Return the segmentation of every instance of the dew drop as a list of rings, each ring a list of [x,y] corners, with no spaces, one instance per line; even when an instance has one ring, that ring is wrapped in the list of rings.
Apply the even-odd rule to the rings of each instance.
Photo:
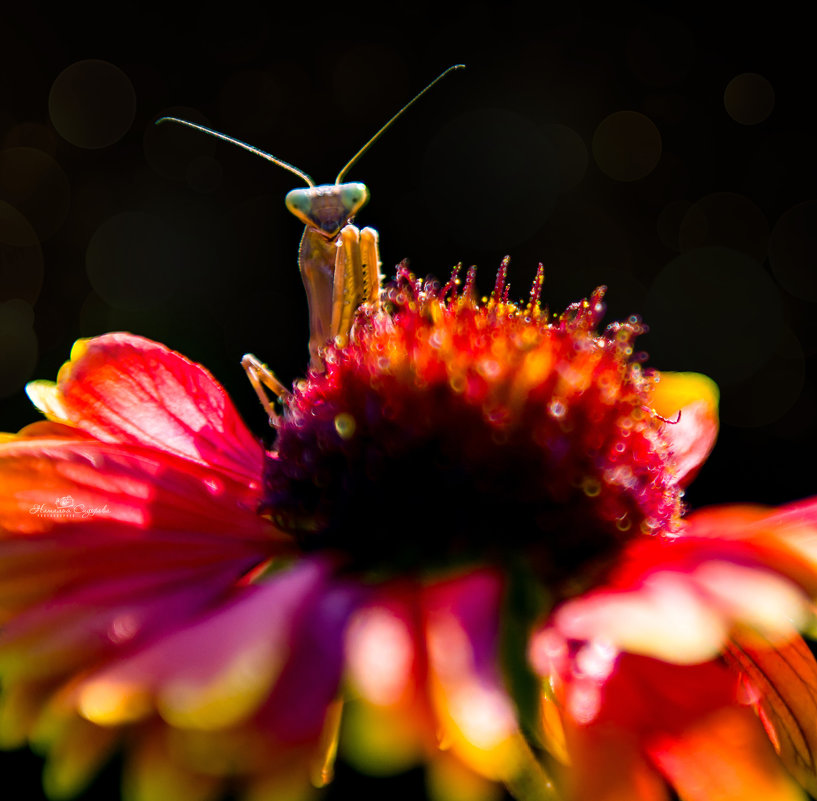
[[[223,481],[215,477],[208,477],[203,482],[209,492],[214,495],[222,493],[224,489]]]
[[[554,399],[548,406],[548,411],[551,416],[558,420],[563,419],[567,411],[566,406],[560,399]]]
[[[631,528],[632,524],[628,516],[626,514],[621,517],[616,519],[616,526],[619,531],[626,532]]]
[[[458,394],[464,392],[466,385],[466,381],[464,376],[460,375],[454,375],[449,380],[449,384],[452,390]]]
[[[344,412],[337,415],[334,419],[334,426],[338,434],[343,440],[347,440],[351,439],[355,432],[356,427],[356,423],[352,415]]]
[[[583,492],[589,497],[595,497],[599,495],[601,491],[601,484],[596,478],[588,477],[583,481],[582,486]]]

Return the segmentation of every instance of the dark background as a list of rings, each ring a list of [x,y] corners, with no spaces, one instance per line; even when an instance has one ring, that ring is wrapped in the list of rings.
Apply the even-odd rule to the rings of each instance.
[[[288,383],[303,371],[307,356],[306,305],[295,261],[301,226],[284,210],[283,197],[298,179],[248,154],[189,131],[151,125],[162,114],[182,116],[236,136],[295,164],[321,182],[331,182],[343,164],[397,109],[447,66],[463,61],[469,69],[450,76],[383,137],[347,177],[367,182],[373,197],[358,222],[378,227],[385,273],[405,257],[415,272],[445,277],[456,262],[479,265],[481,289],[489,291],[502,256],[511,254],[511,296],[525,297],[539,261],[547,268],[544,296],[555,310],[607,283],[610,320],[639,312],[652,330],[640,341],[655,367],[706,371],[721,384],[723,425],[719,445],[687,496],[693,506],[725,501],[782,502],[814,493],[817,255],[817,140],[812,123],[815,74],[811,26],[779,3],[755,17],[744,7],[681,7],[670,16],[656,16],[649,4],[623,3],[608,11],[473,3],[460,14],[422,3],[380,10],[401,16],[393,23],[358,8],[276,10],[269,5],[202,3],[192,14],[116,3],[101,15],[76,9],[0,12],[0,430],[13,430],[37,418],[21,388],[31,378],[53,378],[77,337],[125,329],[160,340],[208,366],[234,397],[251,428],[264,434],[265,418],[239,365],[241,354],[252,350]],[[395,780],[361,780],[343,767],[331,797],[423,796],[421,773]],[[21,782],[20,796],[37,799],[40,764],[26,752],[1,757]],[[116,768],[100,779],[87,797],[115,798]]]

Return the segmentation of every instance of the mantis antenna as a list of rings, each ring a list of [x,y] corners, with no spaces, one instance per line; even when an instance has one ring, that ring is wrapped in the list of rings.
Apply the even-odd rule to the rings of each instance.
[[[316,183],[305,173],[294,166],[257,148],[242,141],[201,125],[170,116],[163,116],[154,123],[158,125],[164,122],[173,122],[196,130],[236,145],[273,163],[296,175],[306,182],[309,187],[314,188]]]
[[[421,91],[405,105],[374,134],[340,171],[334,184],[339,185],[343,177],[359,159],[380,137],[395,121],[434,86],[451,72],[465,68],[465,64],[458,64],[450,67],[444,71],[432,81]]]
[[[242,141],[204,126],[183,119],[170,116],[164,116],[155,121],[157,125],[166,122],[173,122],[228,142],[269,161],[300,177],[311,188],[317,186],[310,176],[293,165]],[[443,78],[451,72],[465,68],[465,65],[459,64],[450,67],[440,74],[402,108],[377,131],[350,160],[342,169],[336,178],[335,185],[339,185],[343,177],[365,153],[396,120]]]

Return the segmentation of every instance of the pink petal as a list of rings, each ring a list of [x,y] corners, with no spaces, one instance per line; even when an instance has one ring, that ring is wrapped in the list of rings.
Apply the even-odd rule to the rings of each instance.
[[[259,714],[258,725],[272,733],[279,742],[294,744],[312,741],[319,737],[324,726],[330,704],[336,699],[344,666],[344,648],[345,632],[350,616],[365,598],[361,586],[334,581],[326,584],[304,604],[300,615],[294,622],[288,659],[274,689]]]
[[[422,598],[425,615],[430,658],[438,675],[454,679],[474,677],[491,685],[498,680],[498,654],[499,615],[503,586],[499,575],[486,569],[459,576],[427,587]]]
[[[105,725],[119,724],[142,718],[156,708],[168,723],[179,728],[208,730],[225,728],[247,719],[265,704],[292,656],[292,639],[315,595],[323,592],[326,571],[316,563],[304,563],[297,568],[277,575],[262,584],[245,586],[220,607],[200,615],[174,631],[161,635],[145,647],[80,681],[70,692],[80,712],[92,721]],[[284,696],[282,703],[299,705],[300,696]]]
[[[408,599],[400,597],[395,593],[379,593],[376,600],[359,609],[350,621],[345,642],[347,668],[350,680],[358,693],[371,703],[383,707],[410,703],[413,698],[417,674],[421,669],[416,638],[416,613]]]
[[[504,689],[498,666],[498,639],[499,613],[503,586],[497,574],[485,570],[464,575],[428,587],[423,595],[432,695],[442,725],[458,754],[472,767],[491,778],[509,778],[518,761],[518,731],[515,709]]]
[[[597,592],[566,602],[554,615],[554,625],[568,639],[605,642],[621,651],[652,656],[661,659],[684,664],[700,662],[718,654],[726,641],[728,630],[724,619],[707,605],[692,582],[684,574],[665,571],[657,571],[644,579],[641,587],[628,591]]]
[[[809,599],[793,582],[763,567],[743,565],[720,559],[701,559],[700,564],[686,566],[685,570],[652,570],[632,589],[600,590],[566,602],[554,613],[553,622],[557,629],[568,639],[605,642],[622,651],[646,655],[681,664],[695,663],[715,657],[728,642],[729,633],[736,624],[779,642],[789,640],[808,622],[811,613]]]
[[[206,568],[187,566],[173,570],[161,565],[152,573],[123,575],[112,578],[98,577],[94,583],[54,590],[53,595],[32,605],[8,621],[0,634],[0,672],[8,682],[64,678],[74,672],[87,669],[109,659],[118,657],[162,632],[184,624],[224,595],[251,563],[246,558],[229,564],[222,559]]]

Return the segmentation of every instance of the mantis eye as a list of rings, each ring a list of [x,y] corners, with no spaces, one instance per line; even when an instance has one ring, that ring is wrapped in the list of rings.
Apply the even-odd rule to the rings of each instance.
[[[354,216],[369,200],[369,193],[367,187],[361,183],[348,183],[339,185],[341,203],[343,207],[349,210],[350,216]]]
[[[312,206],[312,202],[305,189],[293,189],[286,195],[285,202],[287,209],[296,216],[302,219],[303,217],[308,216]]]
[[[347,183],[338,185],[329,185],[296,189],[289,192],[285,200],[287,208],[306,225],[321,231],[330,238],[335,236],[365,204],[369,198],[369,191],[363,183]]]

